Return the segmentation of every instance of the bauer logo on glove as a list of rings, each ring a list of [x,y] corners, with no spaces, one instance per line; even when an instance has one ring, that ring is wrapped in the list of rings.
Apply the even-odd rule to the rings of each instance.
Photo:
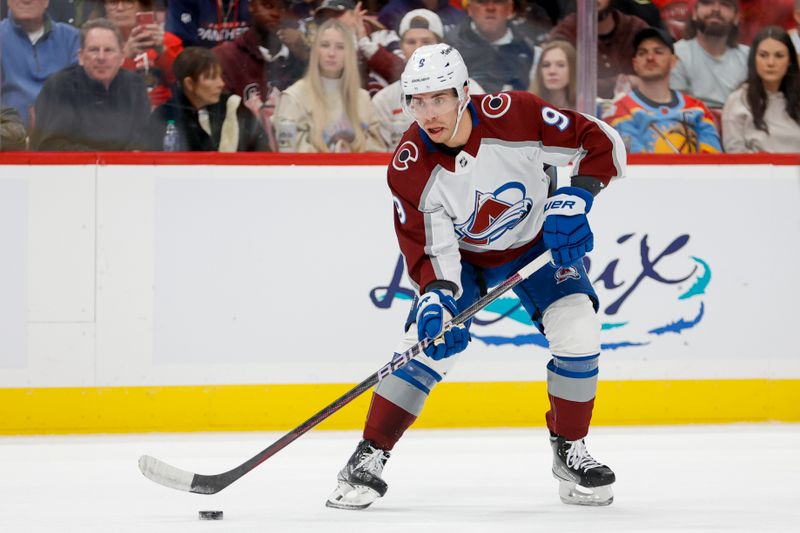
[[[545,244],[552,252],[554,264],[559,267],[568,267],[576,262],[593,249],[593,236],[586,215],[590,210],[593,202],[593,197],[588,191],[575,187],[563,187],[556,190],[554,196],[550,198],[544,207],[545,220],[543,226],[543,239]]]

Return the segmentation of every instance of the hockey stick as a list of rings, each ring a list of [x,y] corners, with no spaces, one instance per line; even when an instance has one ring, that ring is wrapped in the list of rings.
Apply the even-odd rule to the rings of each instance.
[[[213,475],[196,474],[172,466],[155,458],[145,455],[139,459],[139,468],[146,477],[159,484],[178,490],[202,494],[214,494],[221,491],[271,457],[295,440],[339,410],[348,403],[397,370],[405,366],[434,340],[425,338],[401,354],[397,354],[391,361],[323,409],[242,464],[226,472]],[[551,252],[547,250],[516,273],[494,288],[449,322],[448,327],[461,325],[499,297],[551,261],[552,257]]]

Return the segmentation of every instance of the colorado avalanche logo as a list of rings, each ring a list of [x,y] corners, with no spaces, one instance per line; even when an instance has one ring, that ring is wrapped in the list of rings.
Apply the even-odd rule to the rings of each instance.
[[[487,94],[481,101],[481,110],[488,118],[498,118],[502,116],[510,109],[511,103],[511,96],[506,93],[499,93],[497,94]]]
[[[559,284],[570,279],[580,279],[580,274],[574,265],[569,267],[562,267],[558,269],[555,273],[555,278],[558,284]]]
[[[493,192],[486,193],[476,190],[474,210],[466,222],[456,225],[455,229],[460,240],[473,245],[487,245],[498,239],[526,218],[530,212],[534,201],[526,196],[526,190],[523,184],[516,182],[512,182],[504,185]]]
[[[409,162],[415,162],[418,160],[419,152],[417,147],[412,141],[406,141],[398,148],[392,161],[393,168],[399,171],[407,170],[409,166]]]

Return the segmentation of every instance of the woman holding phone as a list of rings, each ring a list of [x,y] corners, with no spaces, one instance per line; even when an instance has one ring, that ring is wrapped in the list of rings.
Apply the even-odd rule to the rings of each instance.
[[[170,86],[174,81],[172,64],[183,48],[180,39],[174,35],[163,30],[163,12],[156,13],[154,0],[104,0],[103,4],[106,18],[120,29],[125,40],[123,51],[125,56],[124,68],[142,75],[147,86],[152,108],[168,101],[171,95]]]

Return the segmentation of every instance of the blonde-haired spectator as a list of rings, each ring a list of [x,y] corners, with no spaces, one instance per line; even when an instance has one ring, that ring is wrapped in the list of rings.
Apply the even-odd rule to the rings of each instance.
[[[528,90],[547,101],[556,107],[574,109],[576,104],[576,49],[570,42],[561,40],[554,40],[543,45],[539,62],[536,67],[534,77]]]
[[[367,91],[361,88],[354,37],[349,28],[337,19],[330,19],[320,26],[310,53],[309,66],[305,76],[282,93],[273,119],[280,151],[289,152],[359,152],[384,151],[385,147],[379,133],[379,124]]]

